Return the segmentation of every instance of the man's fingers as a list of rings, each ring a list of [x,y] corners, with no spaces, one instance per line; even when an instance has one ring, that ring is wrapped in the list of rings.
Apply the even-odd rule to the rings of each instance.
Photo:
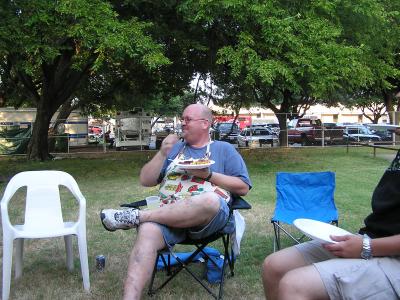
[[[327,244],[323,244],[323,247],[327,250],[331,252],[338,251],[340,251],[342,248],[340,244],[338,243],[325,243]]]
[[[334,241],[338,242],[342,241],[346,241],[346,240],[350,239],[350,235],[341,235],[343,236],[330,235],[330,238]]]

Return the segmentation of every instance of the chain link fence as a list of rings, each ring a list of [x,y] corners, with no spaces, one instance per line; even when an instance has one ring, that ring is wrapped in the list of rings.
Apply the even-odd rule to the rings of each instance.
[[[314,124],[300,124],[289,121],[286,130],[281,130],[276,123],[261,123],[256,119],[250,127],[239,129],[234,133],[230,132],[224,134],[211,130],[211,139],[227,141],[236,147],[243,148],[304,147],[312,146],[317,147],[364,144],[394,146],[399,144],[400,136],[395,133],[395,125],[380,126],[385,129],[372,131],[360,124],[350,124],[338,125],[334,122]],[[111,152],[120,150],[131,151],[154,149],[158,149],[164,136],[158,133],[152,133],[146,130],[146,137],[133,135],[119,136],[119,131],[118,125],[112,124],[107,120],[98,120],[97,125],[89,125],[87,119],[79,120],[63,120],[50,124],[48,145],[50,153],[55,154],[59,153],[94,152]],[[28,144],[32,135],[33,123],[29,122],[0,122],[0,155],[9,155],[26,154]],[[131,138],[141,142],[134,146],[115,147],[116,139],[123,139],[127,141]],[[176,130],[177,135],[181,134],[181,130]]]

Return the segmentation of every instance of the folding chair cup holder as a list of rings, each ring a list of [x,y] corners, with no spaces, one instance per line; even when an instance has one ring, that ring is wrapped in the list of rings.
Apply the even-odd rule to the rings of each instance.
[[[300,218],[306,218],[333,224],[338,225],[338,212],[336,208],[334,200],[335,182],[335,172],[302,172],[298,173],[278,172],[276,175],[276,204],[274,214],[271,221],[274,231],[274,251],[281,248],[281,231],[296,243],[303,242],[304,235],[298,238],[283,226],[283,224],[292,225],[294,220]]]
[[[229,266],[230,272],[230,276],[234,276],[234,257],[230,238],[230,234],[219,231],[212,235],[200,240],[187,239],[179,244],[184,245],[191,245],[195,246],[195,249],[189,257],[185,259],[181,259],[172,249],[164,249],[158,252],[158,254],[149,286],[148,295],[153,296],[169,283],[177,275],[183,270],[184,270],[210,294],[215,299],[222,299],[223,295],[223,289],[225,273],[225,267]],[[201,277],[194,273],[189,267],[194,261],[196,257],[200,254],[207,260],[211,262],[216,268],[221,268],[215,260],[205,250],[206,246],[219,239],[222,240],[224,250],[223,251],[224,260],[222,265],[221,274],[218,285],[218,294],[216,294],[206,281]],[[251,205],[242,198],[238,196],[232,196],[228,205],[230,210],[230,215],[232,215],[234,210],[239,209],[250,209]],[[167,277],[165,281],[157,287],[154,287],[157,270],[157,263],[160,258],[165,266]],[[130,207],[139,208],[146,205],[146,200],[141,200],[132,203],[120,205],[123,207]],[[171,265],[171,257],[175,258],[178,263],[175,267]]]

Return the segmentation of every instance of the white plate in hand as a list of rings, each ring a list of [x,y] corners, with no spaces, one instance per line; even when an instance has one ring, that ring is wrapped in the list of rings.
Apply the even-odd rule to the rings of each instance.
[[[210,167],[211,165],[215,163],[215,161],[211,160],[210,159],[209,163],[196,164],[190,163],[192,164],[186,164],[178,162],[177,165],[178,166],[182,169],[201,169]]]
[[[318,241],[322,243],[337,243],[331,239],[330,235],[342,236],[343,235],[351,235],[352,233],[333,225],[326,223],[310,219],[296,219],[293,223],[295,227],[301,231],[307,236],[312,239]]]

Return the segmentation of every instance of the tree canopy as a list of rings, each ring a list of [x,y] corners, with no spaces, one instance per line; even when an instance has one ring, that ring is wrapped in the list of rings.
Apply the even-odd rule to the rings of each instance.
[[[400,43],[400,2],[387,0],[290,1],[286,0],[251,1],[247,0],[186,0],[182,1],[114,0],[96,0],[88,2],[83,0],[45,1],[34,2],[18,0],[3,2],[0,12],[0,99],[2,103],[18,106],[24,103],[33,103],[38,111],[28,153],[31,159],[48,159],[47,135],[51,118],[60,107],[63,116],[77,105],[89,112],[117,109],[128,109],[139,106],[158,113],[167,114],[180,111],[184,104],[198,100],[201,95],[197,90],[191,93],[190,82],[197,77],[212,82],[206,99],[223,106],[228,106],[238,112],[240,108],[258,104],[275,112],[282,129],[286,129],[287,112],[294,116],[315,103],[365,107],[373,103],[378,110],[384,102],[387,111],[394,110],[394,95],[400,91]]]
[[[49,155],[47,138],[50,120],[60,106],[75,96],[81,84],[86,83],[96,77],[101,79],[101,72],[106,64],[111,67],[120,65],[128,57],[135,63],[146,69],[154,70],[170,62],[162,53],[162,46],[155,42],[147,32],[150,24],[140,21],[134,17],[123,20],[119,19],[117,14],[110,3],[100,0],[89,1],[77,0],[55,1],[12,1],[2,2],[0,33],[0,52],[2,60],[2,92],[6,102],[10,95],[14,101],[33,101],[38,109],[32,135],[28,148],[28,157],[32,159],[47,159]],[[17,92],[17,88],[22,88],[22,92]]]

